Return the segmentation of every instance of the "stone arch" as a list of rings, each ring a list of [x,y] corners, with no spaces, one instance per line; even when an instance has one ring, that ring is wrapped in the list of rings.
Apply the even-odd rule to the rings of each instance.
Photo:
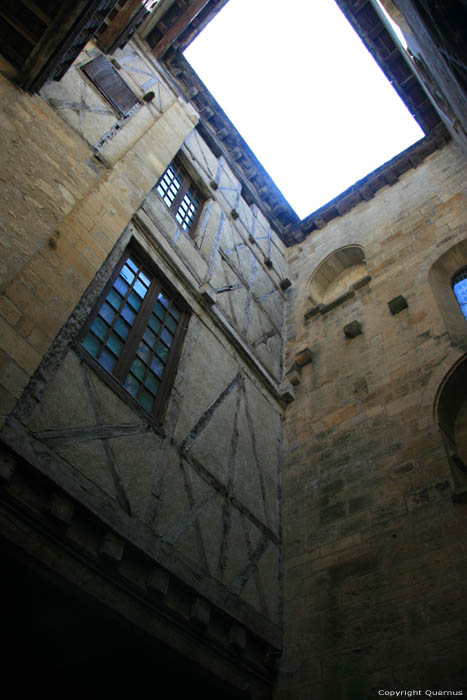
[[[455,495],[458,500],[467,500],[467,354],[465,354],[453,365],[443,379],[440,385],[434,401],[434,419],[440,431],[451,469],[453,480],[456,488]]]
[[[361,281],[368,277],[364,249],[359,245],[354,244],[345,246],[329,254],[315,269],[308,283],[308,291],[309,299],[313,305],[328,304],[357,285]]]
[[[451,341],[453,345],[467,351],[467,321],[464,316],[452,288],[452,280],[456,273],[466,265],[467,259],[467,239],[465,239],[450,248],[437,259],[430,268],[428,275],[428,280]]]

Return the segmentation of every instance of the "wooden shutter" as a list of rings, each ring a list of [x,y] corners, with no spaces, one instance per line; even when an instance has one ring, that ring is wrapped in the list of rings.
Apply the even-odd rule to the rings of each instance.
[[[113,107],[114,107],[121,116],[125,116],[139,101],[137,97],[121,77],[118,72],[109,60],[104,56],[100,56],[84,66],[82,70],[96,86]]]

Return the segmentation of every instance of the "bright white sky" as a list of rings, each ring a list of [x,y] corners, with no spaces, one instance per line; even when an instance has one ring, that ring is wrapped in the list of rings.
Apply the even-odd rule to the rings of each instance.
[[[299,216],[303,218],[325,204],[347,188],[422,137],[423,133],[343,15],[333,0],[230,0],[227,4],[187,49],[185,55]]]

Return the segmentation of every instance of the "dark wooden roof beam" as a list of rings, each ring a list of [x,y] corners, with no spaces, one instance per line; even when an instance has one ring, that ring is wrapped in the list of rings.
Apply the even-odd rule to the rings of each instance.
[[[18,33],[32,46],[35,46],[38,41],[40,37],[40,34],[34,34],[27,27],[10,16],[9,17],[9,13],[5,12],[0,9],[0,17]]]
[[[352,3],[352,10],[357,13],[367,5],[368,5],[369,0],[353,0]]]
[[[40,20],[48,26],[52,21],[52,17],[45,12],[32,0],[21,0],[21,3],[27,8]]]
[[[214,115],[214,111],[209,107],[205,107],[200,111],[200,115],[204,120],[209,121]]]
[[[174,43],[183,32],[190,24],[191,22],[202,10],[209,1],[210,0],[195,0],[192,4],[188,6],[152,50],[152,53],[156,59],[161,58],[165,53]]]
[[[234,147],[230,152],[230,154],[234,161],[238,161],[242,159],[243,155],[243,154],[242,150],[238,147]]]

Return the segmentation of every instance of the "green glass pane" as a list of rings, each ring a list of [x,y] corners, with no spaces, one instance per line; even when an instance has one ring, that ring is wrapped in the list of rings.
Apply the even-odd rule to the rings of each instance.
[[[124,384],[125,389],[132,395],[136,397],[137,396],[140,385],[140,384],[137,380],[133,375],[129,374]]]
[[[132,306],[134,310],[138,311],[141,305],[141,299],[133,290],[128,297],[127,302]]]
[[[124,265],[120,273],[121,276],[131,285],[135,277],[135,275],[127,265]]]
[[[179,320],[181,315],[181,311],[176,306],[172,304],[171,308],[170,309],[170,313],[178,322]]]
[[[109,330],[109,326],[100,318],[97,316],[91,327],[91,329],[94,333],[101,341],[105,341]]]
[[[155,374],[159,377],[161,377],[163,373],[165,366],[163,362],[162,362],[156,355],[151,362],[151,368]]]
[[[136,358],[132,364],[130,370],[138,379],[142,380],[144,376],[145,370],[145,366],[141,361],[140,359]]]
[[[126,263],[130,268],[132,271],[137,272],[138,268],[135,262],[130,258],[129,257],[126,261]]]
[[[107,298],[107,301],[117,310],[119,310],[122,304],[123,300],[122,296],[114,289],[112,289]]]
[[[110,326],[115,316],[115,312],[110,305],[105,302],[104,303],[99,311],[99,315],[105,319]]]
[[[169,350],[163,343],[159,341],[156,347],[156,352],[160,359],[165,363],[167,362],[168,354],[169,354]]]
[[[152,351],[145,342],[141,342],[140,346],[138,347],[137,354],[148,366],[151,361],[152,353]]]
[[[108,340],[106,344],[109,349],[118,357],[120,354],[124,344],[116,334],[112,333]]]
[[[83,346],[95,357],[96,357],[101,346],[101,344],[97,338],[93,334],[89,333],[83,342]]]
[[[114,329],[120,336],[123,340],[127,340],[130,330],[130,326],[121,318],[119,318],[116,323],[114,327]]]
[[[154,312],[159,319],[163,320],[164,316],[165,316],[166,310],[160,303],[161,302],[157,302],[154,308]]]
[[[104,368],[111,373],[116,363],[116,357],[108,350],[105,347],[99,359],[99,361]]]
[[[153,314],[152,313],[148,323],[152,330],[156,333],[158,333],[161,327],[161,322],[156,318],[157,317]]]
[[[170,302],[169,298],[165,295],[165,293],[161,291],[158,296],[158,299],[162,305],[166,308],[168,308]]]
[[[165,325],[174,335],[175,333],[178,325],[177,321],[170,316],[168,316],[165,321]]]
[[[143,389],[139,398],[139,400],[143,407],[149,412],[151,412],[154,404],[154,397],[147,390]]]
[[[164,328],[161,334],[161,338],[170,348],[173,342],[173,336],[168,330]]]
[[[144,340],[151,346],[149,347],[154,347],[154,346],[156,339],[156,335],[148,328],[146,328],[146,329],[143,336]]]
[[[148,372],[147,376],[144,381],[144,384],[154,395],[157,394],[158,389],[160,384],[160,380],[151,372]]]

